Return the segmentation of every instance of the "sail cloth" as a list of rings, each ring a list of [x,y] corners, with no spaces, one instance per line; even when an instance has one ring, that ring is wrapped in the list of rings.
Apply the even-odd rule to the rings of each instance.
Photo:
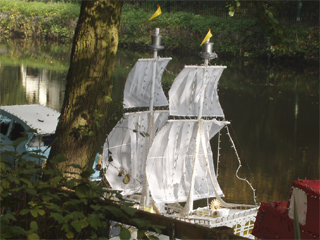
[[[102,167],[107,168],[106,177],[113,190],[121,190],[123,195],[128,195],[142,191],[145,168],[145,160],[148,152],[147,145],[147,138],[149,112],[135,112],[133,113],[126,113],[109,134],[104,145]],[[159,131],[166,122],[168,118],[168,111],[154,111],[154,120],[155,132]]]
[[[153,64],[156,59],[139,59],[134,66],[130,72],[126,81],[124,92],[124,108],[145,107],[149,107],[151,95],[152,78],[153,68]],[[155,83],[154,102],[154,106],[168,106],[168,102],[162,88],[161,81],[162,75],[164,70],[171,58],[157,58],[156,77]]]
[[[201,97],[203,94],[203,104],[202,117],[224,117],[224,114],[220,104],[218,95],[217,91],[217,87],[219,79],[223,71],[227,67],[223,66],[185,66],[183,70],[179,74],[176,78],[169,92],[170,106],[170,115],[177,116],[189,116],[191,117],[199,115]],[[207,76],[208,77],[204,78],[206,70],[207,72]]]
[[[155,202],[163,202],[170,203],[187,201],[190,189],[193,167],[195,176],[193,200],[212,197],[216,197],[215,189],[219,196],[224,196],[216,178],[214,172],[213,158],[210,144],[210,140],[229,122],[213,120],[202,120],[204,141],[205,147],[201,146],[198,151],[198,155],[194,157],[195,151],[195,141],[199,128],[200,121],[192,120],[169,120],[163,128],[157,134],[149,151],[147,162],[147,176],[151,193]],[[208,166],[212,177],[212,180],[209,176]],[[213,188],[212,183],[213,178],[215,190]],[[207,154],[203,152],[206,147]],[[208,158],[206,162],[205,158],[205,154]],[[195,157],[199,160],[194,161]]]

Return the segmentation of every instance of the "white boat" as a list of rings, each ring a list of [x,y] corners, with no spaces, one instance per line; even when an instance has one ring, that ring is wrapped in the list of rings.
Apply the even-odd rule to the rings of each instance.
[[[210,144],[210,139],[219,134],[229,123],[225,118],[218,96],[218,82],[225,66],[210,66],[208,61],[218,56],[212,52],[212,44],[207,40],[200,55],[204,60],[204,66],[186,66],[175,79],[169,92],[169,111],[154,110],[154,106],[168,106],[167,101],[161,87],[160,78],[168,60],[157,58],[146,60],[139,60],[130,73],[125,86],[124,103],[125,107],[150,107],[145,111],[138,111],[126,113],[121,121],[116,125],[107,138],[104,148],[102,165],[106,170],[105,176],[114,190],[119,190],[126,197],[139,202],[140,209],[153,209],[156,213],[186,221],[211,227],[226,226],[233,228],[236,235],[252,238],[251,233],[257,212],[258,206],[255,201],[255,191],[247,180],[238,178],[248,182],[253,191],[254,205],[227,203],[222,199],[224,195],[215,173],[212,150]],[[195,199],[215,199],[211,205],[195,209],[192,207]],[[156,80],[158,87],[154,93],[148,86],[152,85],[151,71],[156,72]],[[162,99],[156,101],[158,105],[152,103],[153,94]],[[185,203],[183,209],[178,203]],[[156,66],[150,69],[151,62]]]
[[[1,152],[8,151],[16,151],[20,154],[24,152],[29,153],[24,155],[23,157],[31,161],[36,161],[41,166],[48,156],[51,148],[51,144],[54,139],[54,135],[60,114],[60,113],[50,108],[37,104],[33,104],[31,105],[22,105],[0,106],[0,125],[1,129],[0,134],[2,146],[1,147]],[[24,137],[22,141],[15,147],[12,144],[20,138]],[[30,156],[32,152],[44,157],[39,158]]]

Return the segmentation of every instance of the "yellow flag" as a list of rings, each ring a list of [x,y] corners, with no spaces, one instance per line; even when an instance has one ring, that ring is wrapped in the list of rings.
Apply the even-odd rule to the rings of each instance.
[[[161,10],[159,3],[157,6],[157,10],[156,11],[149,20],[149,21],[158,16],[162,13]]]
[[[208,39],[212,37],[212,34],[210,28],[209,29],[209,30],[206,36],[200,45],[200,46],[204,45],[202,44],[205,43]]]

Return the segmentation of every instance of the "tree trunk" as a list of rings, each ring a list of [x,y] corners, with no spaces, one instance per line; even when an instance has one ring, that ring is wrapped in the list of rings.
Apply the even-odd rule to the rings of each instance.
[[[106,137],[106,125],[107,115],[112,89],[112,76],[118,43],[118,33],[123,2],[119,0],[112,1],[108,0],[102,0],[100,1],[82,1],[80,15],[76,29],[71,53],[70,66],[67,76],[67,82],[65,98],[56,132],[57,141],[52,147],[48,161],[48,167],[53,167],[57,168],[62,172],[66,171],[73,172],[78,172],[81,170],[66,166],[72,164],[79,164],[82,168],[87,164],[89,160],[94,158],[97,152],[101,153],[103,144]],[[67,158],[67,161],[56,165],[50,164],[50,159],[57,154],[61,154]],[[79,178],[79,176],[74,174],[65,174],[66,177]]]

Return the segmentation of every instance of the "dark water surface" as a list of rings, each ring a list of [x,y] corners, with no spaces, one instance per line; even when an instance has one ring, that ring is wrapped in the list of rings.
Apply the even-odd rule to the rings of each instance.
[[[231,122],[229,129],[236,145],[242,162],[242,167],[239,173],[241,177],[248,179],[256,190],[257,201],[287,200],[292,181],[301,178],[315,179],[319,177],[319,70],[317,65],[286,63],[281,62],[269,65],[267,63],[255,62],[248,59],[242,61],[218,59],[212,60],[211,64],[222,64],[228,66],[221,76],[219,87],[220,101],[227,120]],[[0,94],[1,105],[6,105],[40,103],[56,110],[60,111],[64,97],[65,85],[65,78],[68,70],[70,47],[55,45],[27,46],[21,45],[0,45],[0,81],[1,85]],[[238,166],[238,161],[227,137],[224,133],[221,137],[221,161],[219,165],[219,175],[218,179],[228,201],[235,202],[252,203],[252,193],[250,188],[244,183],[235,177],[235,172]],[[151,52],[137,53],[130,51],[119,50],[114,73],[114,100],[122,100],[124,83],[127,75],[137,59],[143,57],[153,57]],[[196,53],[190,57],[173,56],[163,77],[164,88],[168,89],[174,78],[186,64],[202,64]],[[169,54],[158,52],[161,57],[168,57]],[[212,149],[215,154],[217,149]]]

